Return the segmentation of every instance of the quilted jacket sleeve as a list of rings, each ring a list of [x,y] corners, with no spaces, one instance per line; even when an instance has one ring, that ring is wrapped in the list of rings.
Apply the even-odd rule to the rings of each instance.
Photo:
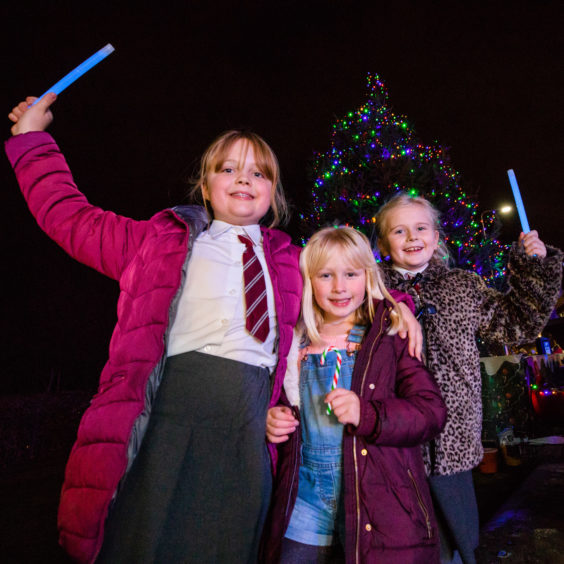
[[[505,294],[487,287],[481,278],[476,277],[483,299],[480,310],[479,336],[490,344],[516,344],[533,341],[546,324],[559,296],[562,283],[562,267],[563,253],[557,249],[547,246],[547,256],[543,259],[528,256],[514,242],[509,259],[509,289]]]
[[[43,230],[72,257],[114,279],[118,279],[151,227],[149,222],[138,222],[101,209],[90,204],[86,198],[77,188],[65,159],[51,135],[44,132],[33,132],[12,137],[6,143],[6,152],[14,170],[23,195],[31,212]]]
[[[360,423],[357,428],[348,425],[348,430],[353,434],[363,436],[369,442],[383,446],[406,447],[414,446],[431,440],[441,432],[445,424],[447,411],[436,381],[420,361],[410,356],[407,351],[407,342],[394,335],[394,346],[397,356],[394,394],[384,393],[384,397],[376,399],[361,397],[361,414]]]

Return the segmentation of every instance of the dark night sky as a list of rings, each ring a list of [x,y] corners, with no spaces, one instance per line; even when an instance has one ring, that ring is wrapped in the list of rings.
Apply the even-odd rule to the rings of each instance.
[[[305,171],[313,150],[326,150],[332,122],[364,101],[366,72],[378,72],[387,84],[394,112],[408,116],[424,144],[435,140],[451,148],[452,164],[478,193],[481,209],[495,208],[512,198],[505,170],[515,168],[531,226],[538,229],[543,240],[564,248],[561,205],[561,185],[564,73],[563,38],[564,5],[561,1],[453,2],[305,2],[162,2],[120,9],[115,3],[50,2],[15,6],[5,2],[1,10],[3,67],[2,109],[5,113],[28,94],[38,95],[91,54],[110,41],[117,51],[63,93],[55,106],[55,121],[51,130],[65,153],[80,187],[94,204],[137,218],[146,218],[162,208],[184,201],[185,179],[212,138],[229,127],[249,127],[264,136],[279,155],[286,192],[298,208],[312,188]],[[4,294],[5,298],[5,390],[41,388],[51,369],[62,372],[67,386],[94,386],[103,363],[115,317],[117,284],[72,261],[38,230],[19,193],[6,159],[2,163]],[[502,237],[509,241],[519,233],[517,218],[506,221]],[[5,137],[9,136],[9,122],[5,120]]]

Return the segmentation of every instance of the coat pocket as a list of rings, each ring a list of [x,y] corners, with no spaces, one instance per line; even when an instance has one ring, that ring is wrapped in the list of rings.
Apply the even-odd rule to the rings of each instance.
[[[391,458],[372,452],[372,458],[368,461],[361,480],[362,492],[360,498],[361,506],[373,533],[373,543],[376,547],[380,542],[387,546],[399,548],[420,545],[433,544],[437,541],[432,509],[430,506],[430,497],[425,490],[427,486],[425,481],[417,480],[418,473],[413,471],[405,461],[405,457],[398,451]]]
[[[420,509],[427,529],[427,538],[433,538],[433,531],[430,513],[429,509],[426,505],[423,497],[419,487],[411,470],[412,469],[408,469],[407,472],[410,479],[413,485],[415,492],[417,500],[418,505]]]

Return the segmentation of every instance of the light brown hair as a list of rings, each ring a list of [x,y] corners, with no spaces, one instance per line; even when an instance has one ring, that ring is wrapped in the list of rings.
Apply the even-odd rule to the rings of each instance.
[[[280,179],[280,170],[278,160],[274,152],[262,137],[253,132],[245,130],[229,130],[218,136],[210,145],[202,156],[199,171],[190,193],[193,200],[201,198],[210,218],[213,219],[213,210],[210,209],[208,201],[204,194],[208,174],[212,171],[218,172],[233,145],[240,140],[244,140],[244,147],[242,158],[244,159],[249,148],[252,147],[257,167],[272,184],[270,203],[270,211],[273,218],[268,227],[274,227],[278,225],[283,225],[287,222],[289,214],[288,206]]]

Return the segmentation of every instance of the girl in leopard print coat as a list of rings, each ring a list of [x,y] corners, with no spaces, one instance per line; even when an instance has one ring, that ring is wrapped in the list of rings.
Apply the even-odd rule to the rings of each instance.
[[[437,210],[426,200],[399,194],[381,208],[377,218],[378,244],[383,256],[390,259],[382,264],[387,286],[410,294],[414,299],[424,331],[426,364],[436,377],[448,409],[447,423],[441,435],[425,448],[425,457],[438,517],[444,529],[441,549],[443,561],[448,563],[457,549],[464,563],[474,562],[474,549],[478,543],[478,516],[471,471],[482,459],[481,429],[482,419],[481,380],[477,336],[489,344],[515,344],[533,341],[545,325],[556,303],[562,283],[562,252],[544,245],[535,230],[523,235],[511,249],[509,263],[509,291],[503,293],[487,287],[481,277],[471,272],[448,267],[443,258],[448,255],[439,235]]]

